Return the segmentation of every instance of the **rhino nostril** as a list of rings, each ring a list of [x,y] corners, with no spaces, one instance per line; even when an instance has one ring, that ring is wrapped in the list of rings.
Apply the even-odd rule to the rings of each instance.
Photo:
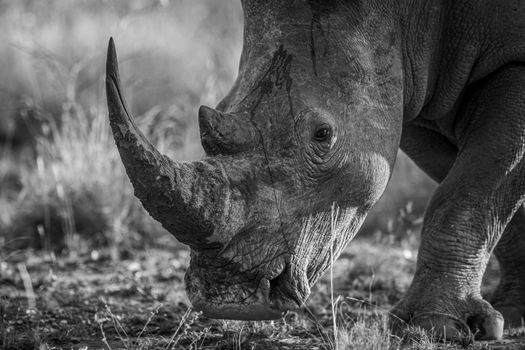
[[[270,297],[272,297],[272,295],[274,292],[278,287],[279,283],[279,279],[282,274],[282,273],[276,277],[269,280],[270,288]]]
[[[269,298],[270,302],[279,308],[280,308],[283,303],[284,296],[282,285],[283,273],[282,273],[277,276],[276,277],[269,280]]]
[[[302,302],[298,296],[297,291],[293,288],[289,278],[288,267],[286,267],[280,274],[273,278],[269,280],[270,291],[269,294],[269,298],[272,303],[279,308],[284,309],[295,309],[299,308]]]

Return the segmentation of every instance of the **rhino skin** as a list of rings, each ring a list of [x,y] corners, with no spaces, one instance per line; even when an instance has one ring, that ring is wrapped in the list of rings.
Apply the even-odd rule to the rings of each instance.
[[[277,318],[303,304],[313,285],[356,233],[365,216],[384,191],[392,171],[399,147],[440,184],[426,210],[415,276],[406,295],[393,310],[392,325],[397,330],[409,324],[431,330],[439,337],[463,342],[474,334],[479,339],[501,339],[504,325],[518,325],[525,313],[525,162],[525,2],[497,0],[367,0],[244,0],[244,41],[238,78],[226,97],[214,109],[202,106],[198,113],[205,158],[194,162],[176,162],[159,153],[137,128],[123,99],[113,41],[109,44],[107,67],[107,93],[110,121],[117,146],[136,194],[148,212],[179,240],[191,247],[191,262],[185,278],[187,293],[195,308],[209,317],[253,320]],[[501,266],[501,280],[491,304],[480,296],[480,283],[490,255],[494,251]]]

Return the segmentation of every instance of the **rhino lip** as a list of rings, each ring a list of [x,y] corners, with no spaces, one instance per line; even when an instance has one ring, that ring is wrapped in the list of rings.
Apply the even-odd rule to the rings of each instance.
[[[212,298],[206,297],[204,293],[193,299],[192,303],[196,310],[203,311],[203,315],[210,318],[248,320],[265,320],[276,319],[284,317],[287,312],[299,309],[302,303],[298,295],[293,290],[291,281],[288,281],[289,276],[287,264],[283,263],[280,267],[260,278],[252,293],[237,301],[221,302]],[[229,288],[226,284],[223,287]]]
[[[273,280],[266,278],[261,278],[257,291],[253,294],[258,294],[257,301],[235,303],[217,304],[209,303],[203,300],[196,300],[192,302],[195,309],[203,311],[203,316],[211,318],[242,320],[269,320],[282,318],[290,311],[296,310],[300,307],[301,303],[294,295],[282,291],[279,286],[275,286]]]

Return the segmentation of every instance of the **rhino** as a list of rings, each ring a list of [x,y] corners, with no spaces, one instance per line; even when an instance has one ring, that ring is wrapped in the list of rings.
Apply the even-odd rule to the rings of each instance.
[[[303,305],[313,285],[355,235],[364,218],[386,189],[399,148],[440,185],[429,202],[424,218],[416,271],[407,293],[391,312],[393,329],[409,324],[430,330],[440,337],[461,341],[474,334],[477,339],[502,339],[504,325],[518,325],[525,313],[525,42],[525,1],[484,0],[243,0],[244,34],[238,77],[229,92],[215,108],[201,106],[198,112],[201,142],[206,155],[199,161],[177,162],[160,153],[138,129],[123,96],[113,39],[109,42],[106,85],[110,124],[122,161],[136,193],[147,212],[191,250],[191,261],[185,277],[186,291],[194,307],[210,318],[261,320],[279,318]],[[480,284],[490,256],[494,251],[501,268],[501,280],[490,303],[481,297]]]

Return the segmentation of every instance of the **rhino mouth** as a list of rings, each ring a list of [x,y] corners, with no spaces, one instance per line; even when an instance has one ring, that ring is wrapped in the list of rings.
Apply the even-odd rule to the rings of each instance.
[[[269,320],[281,318],[289,311],[294,311],[301,307],[303,300],[295,290],[288,287],[292,284],[286,282],[288,268],[283,268],[269,276],[253,280],[245,279],[240,280],[235,276],[228,276],[224,274],[219,274],[212,276],[202,270],[190,267],[186,274],[186,287],[190,301],[195,309],[202,312],[204,316],[210,318],[244,320]]]

